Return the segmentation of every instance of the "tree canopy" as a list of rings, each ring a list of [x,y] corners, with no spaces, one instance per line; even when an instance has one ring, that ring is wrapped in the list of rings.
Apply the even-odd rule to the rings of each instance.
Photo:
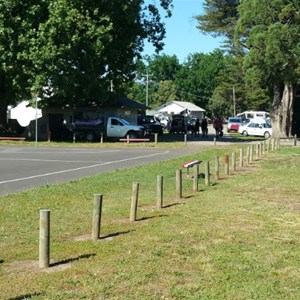
[[[64,0],[30,0],[24,1],[18,0],[12,1],[0,0],[0,101],[6,112],[6,104],[13,104],[21,99],[35,95],[41,97],[44,105],[55,103],[62,105],[67,104],[80,104],[92,100],[101,101],[103,95],[107,93],[112,83],[117,87],[122,87],[122,83],[130,80],[135,67],[135,61],[141,54],[145,40],[151,42],[158,51],[162,49],[165,32],[164,23],[157,7],[157,2],[120,0],[109,1],[105,0],[74,1]],[[170,11],[172,0],[159,0],[160,5],[166,10],[166,16],[170,16]],[[5,119],[2,112],[1,123]]]
[[[239,69],[243,78],[244,92],[247,99],[248,106],[264,107],[268,104],[270,108],[274,136],[287,136],[291,134],[291,128],[295,95],[295,88],[298,84],[299,78],[299,52],[300,46],[298,36],[300,30],[299,5],[296,1],[279,0],[263,1],[254,0],[232,1],[205,0],[205,10],[204,16],[199,16],[199,29],[209,33],[225,34],[232,42],[229,49],[231,54],[240,59]]]

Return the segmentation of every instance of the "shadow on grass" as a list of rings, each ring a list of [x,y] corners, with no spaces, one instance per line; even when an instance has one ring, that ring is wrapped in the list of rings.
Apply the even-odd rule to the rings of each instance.
[[[95,253],[91,254],[84,254],[77,257],[64,260],[60,261],[50,264],[50,267],[54,267],[60,265],[71,263],[71,262],[80,260],[81,259],[87,259],[96,255]]]
[[[0,259],[0,264],[4,263],[4,260]]]
[[[104,236],[100,236],[101,241],[102,239],[106,239],[115,237],[127,234],[135,230],[129,230],[127,231],[117,232],[109,234]]]
[[[37,292],[39,293],[26,294],[11,298],[8,298],[8,300],[18,300],[29,299],[37,296],[41,296],[43,294],[41,293]]]
[[[160,214],[162,215],[155,216],[145,217],[137,219],[135,220],[138,222],[146,221],[151,219],[164,217],[168,217],[168,215],[166,215]]]
[[[168,208],[174,206],[180,205],[184,205],[186,203],[182,203],[176,202],[178,203],[167,204],[169,205],[165,205],[161,208],[165,209],[163,208]]]

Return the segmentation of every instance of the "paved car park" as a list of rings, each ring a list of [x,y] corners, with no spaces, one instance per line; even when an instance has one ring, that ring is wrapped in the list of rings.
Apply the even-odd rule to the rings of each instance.
[[[3,195],[28,189],[39,187],[44,185],[61,183],[80,178],[118,169],[128,168],[153,162],[165,160],[201,151],[198,147],[184,147],[173,149],[151,148],[87,148],[83,148],[33,147],[9,146],[0,146],[0,195]]]

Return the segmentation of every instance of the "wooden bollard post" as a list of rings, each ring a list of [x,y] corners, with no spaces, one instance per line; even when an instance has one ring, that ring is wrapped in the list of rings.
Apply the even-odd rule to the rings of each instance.
[[[77,134],[73,133],[73,143],[76,143],[76,135]]]
[[[180,170],[176,170],[176,197],[180,199],[181,197],[182,199],[182,171]]]
[[[240,149],[239,164],[242,169],[243,166],[243,148],[240,148]]]
[[[260,154],[262,157],[264,153],[263,152],[263,142],[261,142],[260,145]]]
[[[184,144],[187,145],[187,134],[184,134]]]
[[[218,180],[219,180],[219,156],[216,156],[215,159],[215,179]]]
[[[49,267],[50,257],[50,210],[48,209],[41,209],[40,212],[40,221],[39,242],[39,268],[47,268]]]
[[[250,148],[250,162],[253,162],[253,146],[251,143]]]
[[[163,206],[163,176],[159,175],[157,177],[157,201],[156,203],[157,209],[161,209]]]
[[[250,148],[251,147],[247,146],[246,159],[248,166],[250,162]]]
[[[156,133],[154,134],[155,140],[155,144],[159,143],[158,142],[158,133]]]
[[[260,157],[260,145],[258,142],[256,145],[256,156],[258,160]]]
[[[129,143],[129,135],[127,135],[127,143]]]
[[[131,222],[136,221],[137,209],[138,201],[139,183],[135,182],[134,181],[132,188],[131,204],[130,215],[130,220]]]
[[[96,241],[97,240],[100,238],[101,218],[102,212],[102,208],[103,198],[102,194],[94,194],[94,198],[93,215],[92,234],[92,240]]]
[[[297,134],[295,134],[294,137],[294,146],[297,146]]]
[[[193,166],[193,176],[194,174],[193,181],[193,190],[194,192],[198,191],[198,185],[199,169],[199,165],[197,164]]]
[[[103,133],[101,133],[100,142],[102,145],[103,143]]]
[[[227,175],[229,175],[229,156],[228,154],[224,154],[224,173]]]
[[[210,186],[210,165],[209,161],[206,161],[205,166],[205,184],[206,186]]]
[[[236,169],[236,154],[234,151],[232,154],[232,169],[235,173]]]
[[[264,153],[267,153],[268,152],[267,141],[264,141]]]
[[[214,146],[216,146],[216,143],[217,139],[215,137],[214,139]]]
[[[274,150],[275,150],[275,138],[272,139],[272,144],[271,149]]]

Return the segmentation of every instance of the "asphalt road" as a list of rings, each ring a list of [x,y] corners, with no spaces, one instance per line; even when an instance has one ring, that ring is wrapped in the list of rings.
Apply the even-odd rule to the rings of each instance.
[[[49,184],[57,184],[80,178],[118,169],[128,168],[153,162],[171,159],[177,157],[201,151],[197,146],[172,149],[144,148],[115,148],[111,149],[79,148],[57,148],[5,146],[0,146],[0,195],[8,194],[38,187]]]

